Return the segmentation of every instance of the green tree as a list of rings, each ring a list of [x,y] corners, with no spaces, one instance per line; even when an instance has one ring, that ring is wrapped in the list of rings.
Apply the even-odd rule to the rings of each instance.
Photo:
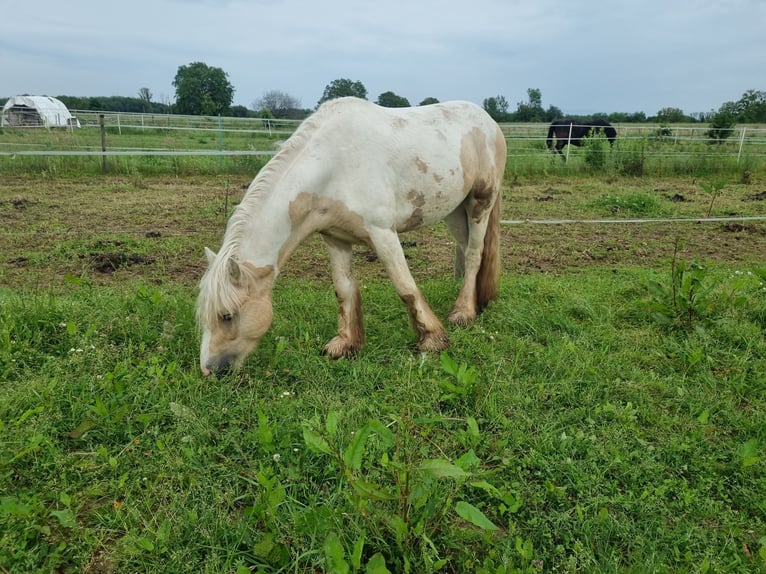
[[[250,112],[245,106],[239,105],[230,107],[230,117],[250,117]]]
[[[716,143],[722,143],[732,134],[734,126],[736,122],[736,115],[732,110],[730,105],[725,104],[721,106],[718,112],[712,113],[708,119],[710,127],[707,134],[710,141]]]
[[[272,90],[267,92],[258,100],[253,103],[253,109],[258,110],[266,108],[272,113],[274,118],[295,119],[302,117],[301,103],[300,99],[278,90]]]
[[[545,122],[551,122],[557,119],[563,118],[564,115],[561,109],[551,104],[545,112],[544,117]]]
[[[482,106],[487,113],[497,122],[508,121],[508,103],[505,97],[501,95],[494,97],[490,97],[483,100]]]
[[[424,99],[417,105],[422,106],[435,104],[440,102],[438,99],[434,97],[428,97]]]
[[[94,97],[90,97],[88,100],[88,105],[85,109],[91,110],[104,111],[107,109],[103,102],[102,98]]]
[[[354,81],[345,78],[341,78],[333,81],[325,87],[323,94],[317,105],[318,106],[329,100],[349,96],[357,97],[363,99],[367,99],[367,90],[361,81]]]
[[[398,95],[391,91],[387,91],[379,95],[376,103],[381,106],[390,108],[409,107],[410,103],[407,98]]]
[[[609,114],[607,119],[612,123],[637,123],[646,122],[647,120],[646,116],[644,112],[635,112],[631,113],[621,112],[614,112]]]
[[[541,90],[534,88],[530,88],[527,90],[528,98],[528,102],[531,107],[538,109],[542,109],[542,99]]]
[[[741,123],[766,123],[766,91],[747,90],[742,96],[733,106],[733,110],[736,115],[737,121]]]
[[[662,124],[681,123],[689,120],[688,118],[680,108],[666,107],[661,109],[657,112],[656,119],[657,122]]]
[[[138,98],[141,103],[142,111],[147,112],[151,111],[152,107],[152,102],[151,102],[153,95],[149,88],[141,87],[138,93]]]
[[[201,62],[195,62],[188,65],[183,65],[179,67],[172,84],[176,90],[176,98],[175,111],[180,114],[201,115],[210,115],[227,114],[233,101],[234,88],[228,79],[228,75],[220,68],[209,66]]]
[[[514,121],[531,122],[540,122],[546,120],[546,113],[542,106],[542,95],[539,89],[530,88],[527,90],[528,98],[528,102],[518,102],[516,111],[513,115]]]

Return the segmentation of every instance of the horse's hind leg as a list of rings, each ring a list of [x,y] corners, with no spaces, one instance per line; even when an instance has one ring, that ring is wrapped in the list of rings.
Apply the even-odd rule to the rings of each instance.
[[[464,250],[464,265],[463,280],[459,294],[454,306],[449,316],[451,322],[458,325],[466,325],[475,319],[478,312],[477,305],[477,278],[481,264],[485,238],[489,221],[489,215],[496,201],[497,193],[492,191],[479,194],[472,192],[459,208],[449,218],[456,218],[461,214],[466,223],[467,233],[467,238]]]
[[[376,228],[369,230],[370,242],[384,266],[398,294],[407,307],[412,325],[419,335],[418,350],[426,352],[438,352],[449,347],[449,339],[443,326],[431,309],[416,284],[410,272],[397,233],[389,229]]]
[[[332,266],[332,278],[338,305],[338,334],[325,345],[323,352],[333,358],[338,358],[352,355],[364,345],[364,330],[361,306],[361,296],[358,283],[352,274],[352,248],[351,244],[323,235],[324,240],[328,248]]]
[[[465,252],[468,242],[468,226],[466,213],[462,206],[460,206],[446,217],[444,221],[448,229],[456,241],[455,258],[454,269],[455,279],[459,279],[463,277],[465,269]]]

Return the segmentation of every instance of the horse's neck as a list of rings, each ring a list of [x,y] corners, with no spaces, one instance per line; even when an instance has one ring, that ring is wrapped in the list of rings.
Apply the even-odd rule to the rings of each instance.
[[[293,203],[299,195],[298,190],[305,189],[315,183],[326,168],[321,163],[302,157],[305,141],[293,141],[294,135],[259,174],[244,198],[235,217],[240,221],[233,225],[232,234],[237,242],[238,257],[242,260],[250,261],[257,266],[272,265],[277,273],[300,243],[316,230],[312,225],[306,209],[294,209]],[[293,167],[300,161],[300,170]]]
[[[236,244],[237,258],[241,261],[248,261],[257,267],[272,265],[277,275],[279,271],[296,248],[310,233],[295,219],[295,214],[290,212],[290,204],[294,198],[292,193],[284,186],[274,185],[267,190],[256,192],[255,197],[247,198],[239,209],[244,210],[236,215],[237,221],[232,227],[232,239]]]
[[[281,245],[285,242],[290,233],[285,230],[285,221],[289,221],[286,205],[283,210],[273,197],[268,196],[250,191],[232,216],[224,243],[229,245],[238,260],[242,262],[248,261],[257,267],[270,266],[277,268]]]

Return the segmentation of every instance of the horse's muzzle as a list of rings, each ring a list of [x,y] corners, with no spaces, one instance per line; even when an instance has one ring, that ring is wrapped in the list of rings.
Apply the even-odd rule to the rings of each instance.
[[[235,356],[224,356],[216,359],[208,361],[201,369],[204,376],[208,376],[212,374],[216,376],[224,376],[232,372],[235,364]]]

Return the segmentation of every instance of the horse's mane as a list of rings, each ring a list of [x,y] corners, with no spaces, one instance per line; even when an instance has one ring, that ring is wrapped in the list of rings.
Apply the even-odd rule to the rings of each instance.
[[[259,172],[250,185],[241,202],[235,209],[228,222],[222,244],[213,262],[208,267],[199,284],[200,292],[197,303],[197,314],[198,324],[209,324],[224,313],[233,313],[241,307],[241,301],[238,291],[229,279],[229,259],[239,262],[238,256],[239,250],[251,224],[252,215],[259,212],[259,208],[273,187],[273,182],[295,159],[299,151],[303,149],[321,121],[321,111],[329,104],[325,104],[319,110],[303,121],[291,137],[281,145],[278,151]],[[240,266],[242,272],[250,272],[246,267]]]

